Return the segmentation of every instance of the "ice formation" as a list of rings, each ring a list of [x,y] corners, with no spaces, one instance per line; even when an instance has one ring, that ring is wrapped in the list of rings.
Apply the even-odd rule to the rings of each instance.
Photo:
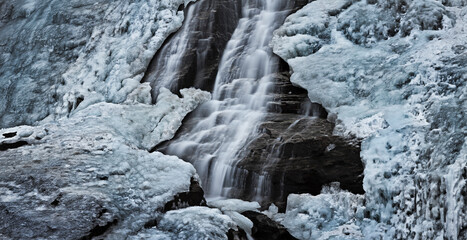
[[[157,210],[176,195],[189,190],[191,179],[199,178],[193,166],[175,157],[147,151],[174,135],[186,114],[211,97],[208,93],[193,89],[181,89],[182,99],[162,88],[155,105],[151,105],[150,86],[140,83],[149,63],[165,39],[182,25],[183,12],[178,9],[192,0],[104,1],[73,0],[64,1],[13,0],[0,2],[0,127],[9,127],[0,130],[0,184],[1,238],[49,238],[52,231],[55,238],[80,237],[91,228],[111,227],[105,234],[106,238],[161,239],[225,239],[227,230],[241,227],[248,232],[253,223],[238,212],[258,209],[258,204],[223,199],[209,204],[218,208],[192,207],[163,213]],[[289,17],[276,34],[271,44],[275,53],[287,61],[293,71],[292,81],[308,90],[310,100],[321,104],[330,111],[329,119],[336,122],[335,134],[363,138],[361,155],[365,165],[364,195],[354,195],[330,185],[319,196],[290,194],[286,214],[279,214],[273,205],[266,213],[286,226],[294,236],[303,239],[467,239],[466,189],[467,165],[466,117],[467,35],[467,2],[463,0],[315,0]],[[259,52],[258,61],[246,61],[247,71],[236,80],[248,87],[253,74],[251,62],[260,63],[269,55]],[[267,45],[268,36],[256,31],[262,47]],[[144,230],[143,225],[156,219],[157,225]],[[250,27],[243,25],[244,35],[237,38],[248,37]],[[249,18],[260,11],[256,10],[243,12]],[[266,18],[276,24],[278,20],[265,13]],[[259,26],[260,30],[271,31],[271,27]],[[234,54],[236,48],[226,50]]]
[[[230,229],[237,229],[236,224],[231,218],[221,213],[221,211],[217,209],[213,209],[205,207],[191,207],[183,209],[177,210],[167,212],[160,221],[156,230],[155,228],[142,231],[135,236],[130,237],[130,239],[139,239],[170,240],[174,239],[187,240],[212,239],[227,240],[226,232]]]
[[[31,124],[48,116],[64,116],[82,104],[87,106],[97,101],[119,103],[124,101],[129,93],[137,88],[151,59],[166,38],[181,26],[184,16],[178,9],[181,4],[187,4],[192,0],[108,1],[88,1],[76,0],[66,1],[14,0],[0,2],[0,97],[0,127],[9,127],[24,124]]]
[[[245,201],[238,199],[226,199],[222,200],[217,200],[209,201],[208,204],[209,206],[214,207],[220,210],[225,214],[231,218],[235,223],[247,233],[250,234],[253,227],[253,222],[249,219],[241,214],[242,212],[249,211],[258,211],[260,207],[259,202],[251,202]]]
[[[57,121],[43,122],[38,126],[20,126],[0,130],[0,146],[8,151],[0,155],[2,166],[0,197],[2,205],[14,201],[16,207],[25,204],[23,214],[38,213],[30,221],[38,225],[45,224],[62,230],[67,227],[76,232],[80,225],[72,220],[81,214],[73,214],[72,206],[84,207],[83,212],[92,211],[95,205],[86,206],[88,199],[93,199],[108,212],[100,218],[102,225],[109,224],[116,220],[120,226],[118,230],[107,233],[109,238],[121,238],[140,229],[145,222],[157,216],[157,209],[162,207],[178,193],[188,191],[191,178],[197,178],[196,172],[192,165],[172,156],[167,156],[158,152],[150,153],[146,151],[159,143],[172,137],[186,114],[210,97],[210,93],[193,89],[182,89],[183,98],[179,98],[167,90],[162,89],[156,104],[152,105],[130,101],[126,104],[98,103],[90,106],[70,116]],[[35,223],[41,220],[41,211],[52,211],[55,215],[70,214],[67,218],[72,226],[55,226],[56,222],[49,219],[43,223]],[[43,194],[38,200],[28,195],[29,187],[25,179],[30,176],[53,190],[40,190]],[[16,224],[17,218],[8,219],[15,214],[5,214],[2,224]],[[55,198],[60,199],[59,209],[50,204]],[[14,166],[24,166],[19,172]],[[26,236],[18,234],[19,239]],[[145,99],[151,95],[139,98]],[[14,162],[13,167],[8,164]],[[41,237],[52,237],[45,235]]]
[[[276,53],[287,60],[293,71],[291,81],[307,89],[310,100],[320,103],[331,112],[330,116],[337,116],[335,134],[358,136],[363,139],[361,155],[365,165],[364,176],[365,202],[364,219],[354,218],[365,238],[404,239],[467,239],[466,175],[467,171],[466,111],[467,41],[467,9],[465,1],[418,1],[376,1],[319,0],[313,2],[289,17],[281,28],[277,30],[272,44]],[[306,208],[307,196],[303,196],[302,208]],[[300,221],[301,215],[297,214],[296,219],[289,222]],[[294,195],[290,197],[293,202],[300,197]],[[318,227],[313,231],[324,231]]]
[[[363,195],[357,195],[339,189],[339,184],[335,183],[325,187],[320,195],[314,196],[307,194],[292,194],[288,196],[286,214],[280,214],[276,213],[272,215],[274,219],[282,223],[289,231],[293,236],[299,239],[350,239],[364,239],[360,228],[355,222],[363,220],[364,209],[363,205],[364,199]]]

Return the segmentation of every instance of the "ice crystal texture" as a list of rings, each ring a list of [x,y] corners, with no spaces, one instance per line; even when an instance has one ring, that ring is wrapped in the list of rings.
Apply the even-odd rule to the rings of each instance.
[[[287,61],[294,72],[290,81],[307,89],[311,100],[320,103],[331,112],[330,116],[337,116],[335,134],[358,136],[363,139],[361,156],[364,162],[365,218],[356,222],[363,228],[361,232],[390,239],[461,239],[467,237],[466,192],[467,156],[466,125],[467,27],[467,9],[465,1],[398,1],[355,1],[338,0],[330,1],[318,0],[311,3],[288,18],[283,26],[275,32],[273,43],[275,52]]]

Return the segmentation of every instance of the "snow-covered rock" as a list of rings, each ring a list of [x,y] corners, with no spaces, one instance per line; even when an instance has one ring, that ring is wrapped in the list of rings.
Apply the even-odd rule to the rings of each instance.
[[[23,239],[27,238],[72,239],[95,236],[105,232],[108,238],[121,239],[141,229],[145,223],[161,215],[159,210],[179,192],[188,192],[192,178],[197,179],[196,171],[192,165],[175,157],[164,155],[158,152],[150,153],[146,150],[165,140],[170,139],[174,135],[185,115],[210,97],[209,93],[193,89],[183,89],[181,99],[167,90],[162,90],[157,103],[152,105],[135,102],[127,104],[97,103],[58,121],[42,122],[38,127],[22,126],[0,130],[0,208],[2,212],[0,232],[8,237]]]
[[[293,71],[291,82],[307,89],[311,100],[322,104],[333,116],[337,116],[335,134],[356,136],[363,139],[361,155],[365,165],[364,182],[366,215],[364,219],[355,223],[362,228],[363,237],[379,235],[387,239],[461,239],[467,237],[466,173],[467,157],[466,125],[467,71],[467,9],[464,1],[398,1],[373,1],[317,0],[290,16],[276,34],[272,44],[276,53],[286,59]]]
[[[249,219],[240,213],[247,211],[258,211],[261,206],[260,206],[258,202],[251,202],[245,201],[238,199],[225,199],[221,200],[217,200],[209,201],[208,205],[219,209],[225,214],[231,218],[235,223],[247,233],[252,234],[253,222]]]
[[[89,105],[97,101],[104,101],[118,103],[125,101],[128,94],[138,87],[146,69],[150,61],[165,39],[182,25],[183,12],[178,10],[180,5],[187,4],[192,0],[109,1],[105,0],[91,1],[87,0],[53,1],[29,0],[0,1],[0,127],[9,127],[24,124],[31,124],[50,115],[65,116],[81,104]]]
[[[338,184],[324,187],[322,192],[319,196],[314,196],[307,194],[292,194],[288,197],[286,214],[281,216],[280,214],[276,217],[290,232],[293,236],[299,239],[363,239],[363,235],[360,228],[355,222],[363,220],[363,208],[364,195],[356,195],[346,191],[340,190]]]
[[[221,211],[217,209],[213,209],[205,207],[190,207],[184,209],[169,211],[162,217],[158,224],[157,228],[153,228],[145,230],[130,238],[131,239],[140,239],[169,240],[173,239],[186,240],[210,239],[227,240],[226,232],[230,229],[237,229],[235,222],[233,222],[231,218],[221,213]]]

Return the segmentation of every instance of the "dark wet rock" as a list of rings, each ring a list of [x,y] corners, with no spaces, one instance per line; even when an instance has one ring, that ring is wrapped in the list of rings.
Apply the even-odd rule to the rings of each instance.
[[[198,181],[192,178],[191,181],[190,190],[187,192],[180,193],[175,196],[173,200],[166,203],[164,207],[163,212],[166,212],[171,210],[175,210],[192,206],[207,206],[206,201],[204,197],[204,192],[200,185]]]
[[[262,205],[272,202],[284,209],[287,196],[291,193],[304,193],[319,194],[323,185],[336,181],[341,183],[341,187],[354,193],[363,193],[362,181],[363,177],[363,167],[360,157],[360,147],[358,143],[332,135],[333,124],[324,119],[309,117],[298,118],[293,114],[270,114],[260,127],[261,134],[249,144],[246,157],[238,165],[243,171],[245,182],[240,184],[244,189],[237,193],[243,198],[250,199],[254,197],[255,191],[254,186],[247,184],[253,179],[260,175],[267,175],[267,185],[262,197],[266,200]]]
[[[295,0],[294,5],[294,9],[295,11],[302,8],[309,3],[313,1],[314,0]]]
[[[273,99],[270,103],[269,113],[259,127],[259,135],[250,141],[244,153],[243,158],[238,164],[237,181],[231,192],[233,197],[237,197],[245,199],[254,199],[260,195],[262,199],[261,205],[265,206],[272,202],[276,204],[282,212],[285,208],[287,196],[292,193],[302,193],[319,194],[323,185],[333,182],[340,182],[342,188],[355,193],[363,193],[363,167],[360,157],[360,142],[355,139],[347,139],[333,135],[334,124],[326,120],[328,114],[321,105],[309,101],[306,90],[293,86],[288,80],[288,74],[276,74],[274,79],[275,87]],[[260,191],[249,183],[256,182],[263,177],[265,182]]]
[[[179,70],[171,82],[171,86],[165,86],[175,93],[180,89],[190,87],[195,87],[203,90],[212,91],[217,73],[218,65],[225,47],[237,25],[237,22],[241,16],[241,1],[237,0],[203,0],[192,4],[185,9],[185,13],[191,8],[196,8],[195,15],[192,20],[183,24],[188,24],[189,30],[189,40],[187,43],[187,50],[181,58],[176,60],[182,63]],[[176,39],[176,35],[183,34],[180,30],[167,40],[152,60],[148,68],[142,81],[146,82],[150,82],[153,89],[153,97],[157,96],[161,83],[158,82],[165,67],[162,59],[169,54],[174,54],[169,52],[171,46],[179,43],[171,40]]]
[[[327,118],[328,113],[322,106],[316,103],[311,103],[308,97],[308,93],[305,89],[295,86],[289,81],[291,75],[287,72],[281,72],[273,75],[274,90],[272,93],[272,99],[268,103],[267,107],[269,112],[275,113],[296,114],[319,117],[324,119]]]
[[[243,229],[239,228],[238,230],[229,229],[228,233],[227,231],[227,236],[228,240],[246,240],[248,239],[246,233]]]
[[[252,211],[246,211],[241,214],[246,217],[252,221],[254,225],[252,229],[252,237],[256,240],[295,240],[295,238],[288,232],[284,226],[272,220],[267,216],[261,213]]]

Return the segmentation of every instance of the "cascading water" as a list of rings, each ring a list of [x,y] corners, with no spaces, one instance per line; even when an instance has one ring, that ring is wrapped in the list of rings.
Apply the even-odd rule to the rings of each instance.
[[[228,0],[201,0],[190,4],[184,9],[185,15],[184,23],[181,29],[170,37],[158,52],[151,62],[145,75],[142,81],[151,83],[153,99],[156,99],[160,88],[164,87],[176,92],[180,89],[188,87],[193,87],[209,91],[212,91],[222,53],[234,30],[239,18],[241,5],[239,0],[234,1]]]
[[[293,6],[292,1],[262,0],[242,0],[242,17],[224,52],[216,78],[213,93],[213,100],[201,106],[191,117],[194,124],[165,147],[164,151],[168,154],[176,155],[193,163],[201,178],[208,197],[221,197],[229,196],[229,187],[234,185],[237,168],[235,167],[242,155],[242,151],[257,131],[258,126],[267,112],[267,103],[272,99],[270,94],[273,89],[270,76],[278,71],[279,59],[273,54],[269,45],[273,31],[281,25]]]
[[[189,30],[190,24],[184,24],[182,28],[179,32],[179,34],[174,35],[173,44],[165,45],[160,51],[156,60],[163,68],[159,68],[151,74],[146,75],[146,78],[151,78],[156,79],[152,83],[153,96],[156,97],[158,94],[161,87],[172,89],[174,85],[173,80],[177,79],[177,75],[183,63],[180,61],[188,48],[192,46],[189,45]],[[185,16],[185,22],[190,22],[193,18],[194,12],[198,10],[199,5],[195,5],[194,7],[189,7]]]

